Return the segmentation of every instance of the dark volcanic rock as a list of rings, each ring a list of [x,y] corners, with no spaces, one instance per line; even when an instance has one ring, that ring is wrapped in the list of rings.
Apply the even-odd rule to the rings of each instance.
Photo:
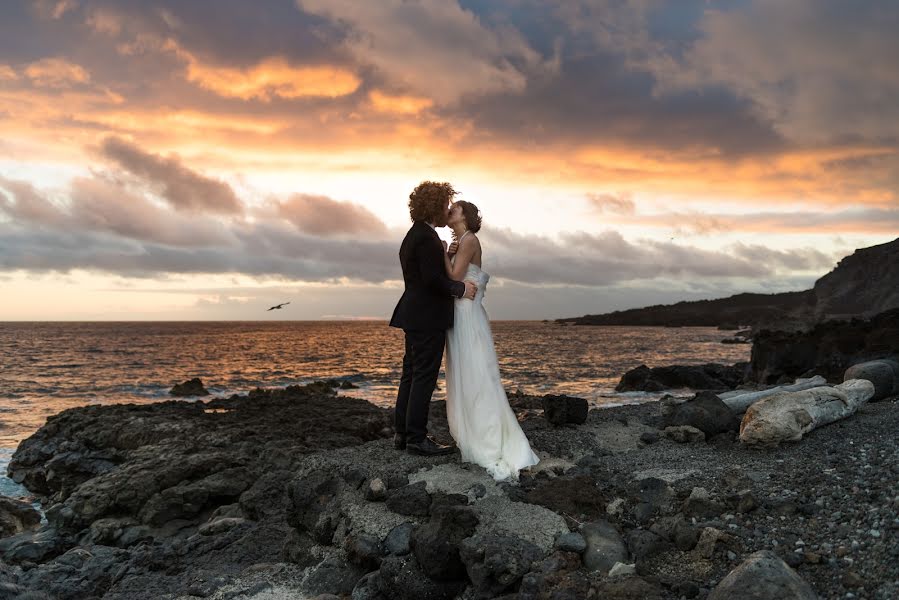
[[[760,383],[772,384],[783,378],[793,379],[801,376],[822,375],[831,383],[842,382],[845,371],[851,366],[866,361],[899,356],[899,308],[875,316],[867,320],[855,319],[848,321],[831,320],[819,323],[806,332],[761,331],[756,335],[752,350],[751,365],[752,379]]]
[[[889,359],[883,359],[874,361],[868,361],[851,366],[844,374],[843,380],[847,381],[851,379],[865,379],[872,382],[876,390],[870,401],[878,401],[899,393],[899,362]]]
[[[434,581],[426,576],[412,555],[402,557],[388,556],[382,562],[379,574],[379,588],[384,595],[392,600],[452,600],[466,585],[466,581]]]
[[[792,569],[770,551],[759,551],[749,556],[744,562],[725,577],[708,596],[709,600],[730,600],[736,598],[747,600],[817,600],[818,596],[810,586]]]
[[[309,594],[351,594],[359,581],[365,574],[365,570],[333,556],[325,560],[318,565],[312,568],[304,583]]]
[[[853,254],[842,259],[831,272],[817,280],[814,286],[816,298],[815,312],[818,319],[825,319],[832,316],[857,315],[872,315],[899,307],[899,238],[890,242],[856,250]]]
[[[716,395],[711,392],[700,392],[691,399],[671,407],[671,411],[663,420],[663,427],[684,425],[691,426],[704,432],[707,438],[723,432],[738,429],[739,421],[728,406]]]
[[[562,395],[545,395],[542,400],[542,406],[544,413],[544,417],[551,423],[555,425],[574,424],[582,424],[586,421],[588,414],[588,404],[586,400],[582,398],[573,397]]]
[[[35,529],[40,523],[40,513],[28,503],[12,498],[0,496],[0,538],[2,538]]]
[[[319,544],[330,545],[341,515],[335,499],[341,487],[341,480],[327,472],[316,472],[307,477],[298,479],[291,483],[288,489],[290,504],[287,515],[287,522],[301,532],[308,532]]]
[[[205,396],[209,395],[209,393],[204,386],[202,382],[199,378],[194,378],[178,384],[175,384],[170,391],[170,395],[182,397]]]
[[[678,365],[652,368],[642,365],[627,372],[616,387],[617,392],[636,391],[644,391],[653,392],[677,388],[690,388],[696,390],[726,390],[733,389],[744,381],[748,363],[737,363],[731,366],[727,366],[715,363],[703,364],[705,365],[687,366]]]
[[[386,504],[389,510],[398,514],[410,516],[427,516],[430,510],[431,498],[427,491],[425,482],[419,482],[414,484],[404,486],[390,491],[387,496]]]
[[[38,563],[51,559],[63,553],[73,545],[73,540],[61,534],[55,529],[51,527],[45,527],[35,532],[28,531],[0,540],[0,554],[3,560],[9,564]]]
[[[411,537],[412,533],[415,528],[415,523],[407,522],[399,525],[393,528],[384,540],[383,547],[388,553],[399,556],[407,554],[411,551]]]
[[[411,544],[413,552],[423,571],[432,579],[440,581],[462,580],[467,572],[460,556],[460,545],[462,540],[472,535],[478,523],[478,518],[470,509],[463,507],[445,507],[436,512],[429,522],[416,528],[412,533]]]
[[[494,534],[473,536],[462,541],[460,548],[460,554],[475,591],[483,597],[493,597],[515,586],[525,573],[529,571],[533,563],[543,558],[544,553],[532,543],[513,537]]]
[[[587,547],[583,555],[584,566],[588,569],[594,571],[600,571],[606,575],[616,562],[627,562],[628,553],[625,544],[616,528],[606,521],[599,520],[595,522],[586,524],[582,527],[580,532],[584,537],[587,543]]]

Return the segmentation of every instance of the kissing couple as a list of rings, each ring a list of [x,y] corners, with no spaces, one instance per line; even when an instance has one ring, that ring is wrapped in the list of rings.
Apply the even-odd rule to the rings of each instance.
[[[519,470],[539,463],[511,408],[501,381],[489,320],[482,303],[489,275],[482,270],[482,249],[477,234],[481,226],[481,216],[476,206],[466,201],[452,201],[457,194],[451,184],[426,181],[418,185],[409,196],[410,217],[413,223],[402,243],[399,254],[405,287],[389,325],[404,330],[405,350],[395,409],[395,447],[413,454],[431,456],[454,453],[455,447],[440,445],[427,435],[428,412],[445,349],[446,357],[446,407],[450,432],[460,451],[462,460],[480,465],[496,480],[517,480]],[[455,240],[449,248],[438,236],[435,228],[449,225]]]

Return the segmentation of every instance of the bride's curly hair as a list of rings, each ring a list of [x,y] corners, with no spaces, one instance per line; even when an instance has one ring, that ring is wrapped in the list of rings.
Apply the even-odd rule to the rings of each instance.
[[[412,192],[409,197],[410,216],[412,221],[422,221],[441,226],[445,225],[446,209],[449,204],[458,193],[449,182],[443,182],[422,181]]]
[[[459,200],[455,204],[462,207],[462,214],[465,220],[467,229],[473,233],[477,233],[481,229],[482,219],[480,212],[476,205],[463,200]]]

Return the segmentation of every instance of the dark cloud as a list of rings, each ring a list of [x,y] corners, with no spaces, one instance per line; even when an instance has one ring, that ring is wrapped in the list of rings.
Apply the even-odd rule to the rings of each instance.
[[[873,140],[892,138],[894,147],[899,131],[899,64],[894,58],[899,55],[899,4],[888,1],[867,0],[848,4],[839,0],[794,0],[787,2],[753,1],[738,4],[733,10],[707,10],[695,25],[699,35],[679,53],[653,65],[652,70],[658,79],[660,91],[720,86],[749,101],[756,114],[790,139],[813,142],[839,140],[848,136]]]
[[[786,251],[776,250],[757,244],[746,245],[738,242],[733,249],[734,254],[755,264],[766,265],[773,269],[781,268],[792,271],[824,270],[832,267],[836,261],[833,256],[812,248],[803,248]]]
[[[371,213],[360,206],[315,196],[295,195],[285,205],[262,211],[252,220],[222,221],[214,216],[198,214],[187,220],[179,212],[158,206],[121,186],[115,179],[75,179],[64,207],[56,204],[28,185],[0,180],[0,189],[8,190],[0,206],[8,221],[0,224],[0,270],[65,271],[78,268],[141,277],[178,273],[236,273],[309,281],[351,280],[380,283],[401,278],[396,254],[402,232],[370,234],[383,224]],[[652,240],[627,240],[612,230],[600,234],[564,233],[558,239],[523,235],[504,229],[491,229],[482,234],[488,269],[497,279],[535,285],[604,286],[663,278],[681,280],[691,285],[694,280],[768,277],[775,274],[828,268],[833,259],[814,250],[773,251],[757,245],[737,245],[724,251],[710,251],[684,245]]]
[[[369,210],[360,205],[336,201],[324,196],[301,194],[295,194],[279,205],[278,211],[281,216],[295,225],[299,230],[312,235],[320,236],[343,235],[370,235],[381,237],[387,232],[387,228],[383,222]]]
[[[137,146],[124,140],[115,137],[104,140],[100,149],[103,155],[131,174],[139,178],[174,207],[175,209],[187,212],[207,211],[217,213],[233,214],[241,212],[243,206],[229,185],[221,181],[204,176],[184,166],[178,157],[163,157],[145,152]]]

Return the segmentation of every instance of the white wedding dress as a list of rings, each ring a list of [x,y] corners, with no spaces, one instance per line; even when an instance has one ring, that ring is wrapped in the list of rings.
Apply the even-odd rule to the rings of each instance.
[[[448,421],[451,434],[458,446],[463,461],[477,464],[485,468],[495,480],[517,480],[519,470],[537,464],[539,460],[532,450],[510,406],[501,381],[489,320],[482,303],[489,275],[476,265],[471,264],[464,279],[476,282],[478,291],[474,300],[458,299],[454,301],[454,326],[447,331],[446,352],[446,389]]]

